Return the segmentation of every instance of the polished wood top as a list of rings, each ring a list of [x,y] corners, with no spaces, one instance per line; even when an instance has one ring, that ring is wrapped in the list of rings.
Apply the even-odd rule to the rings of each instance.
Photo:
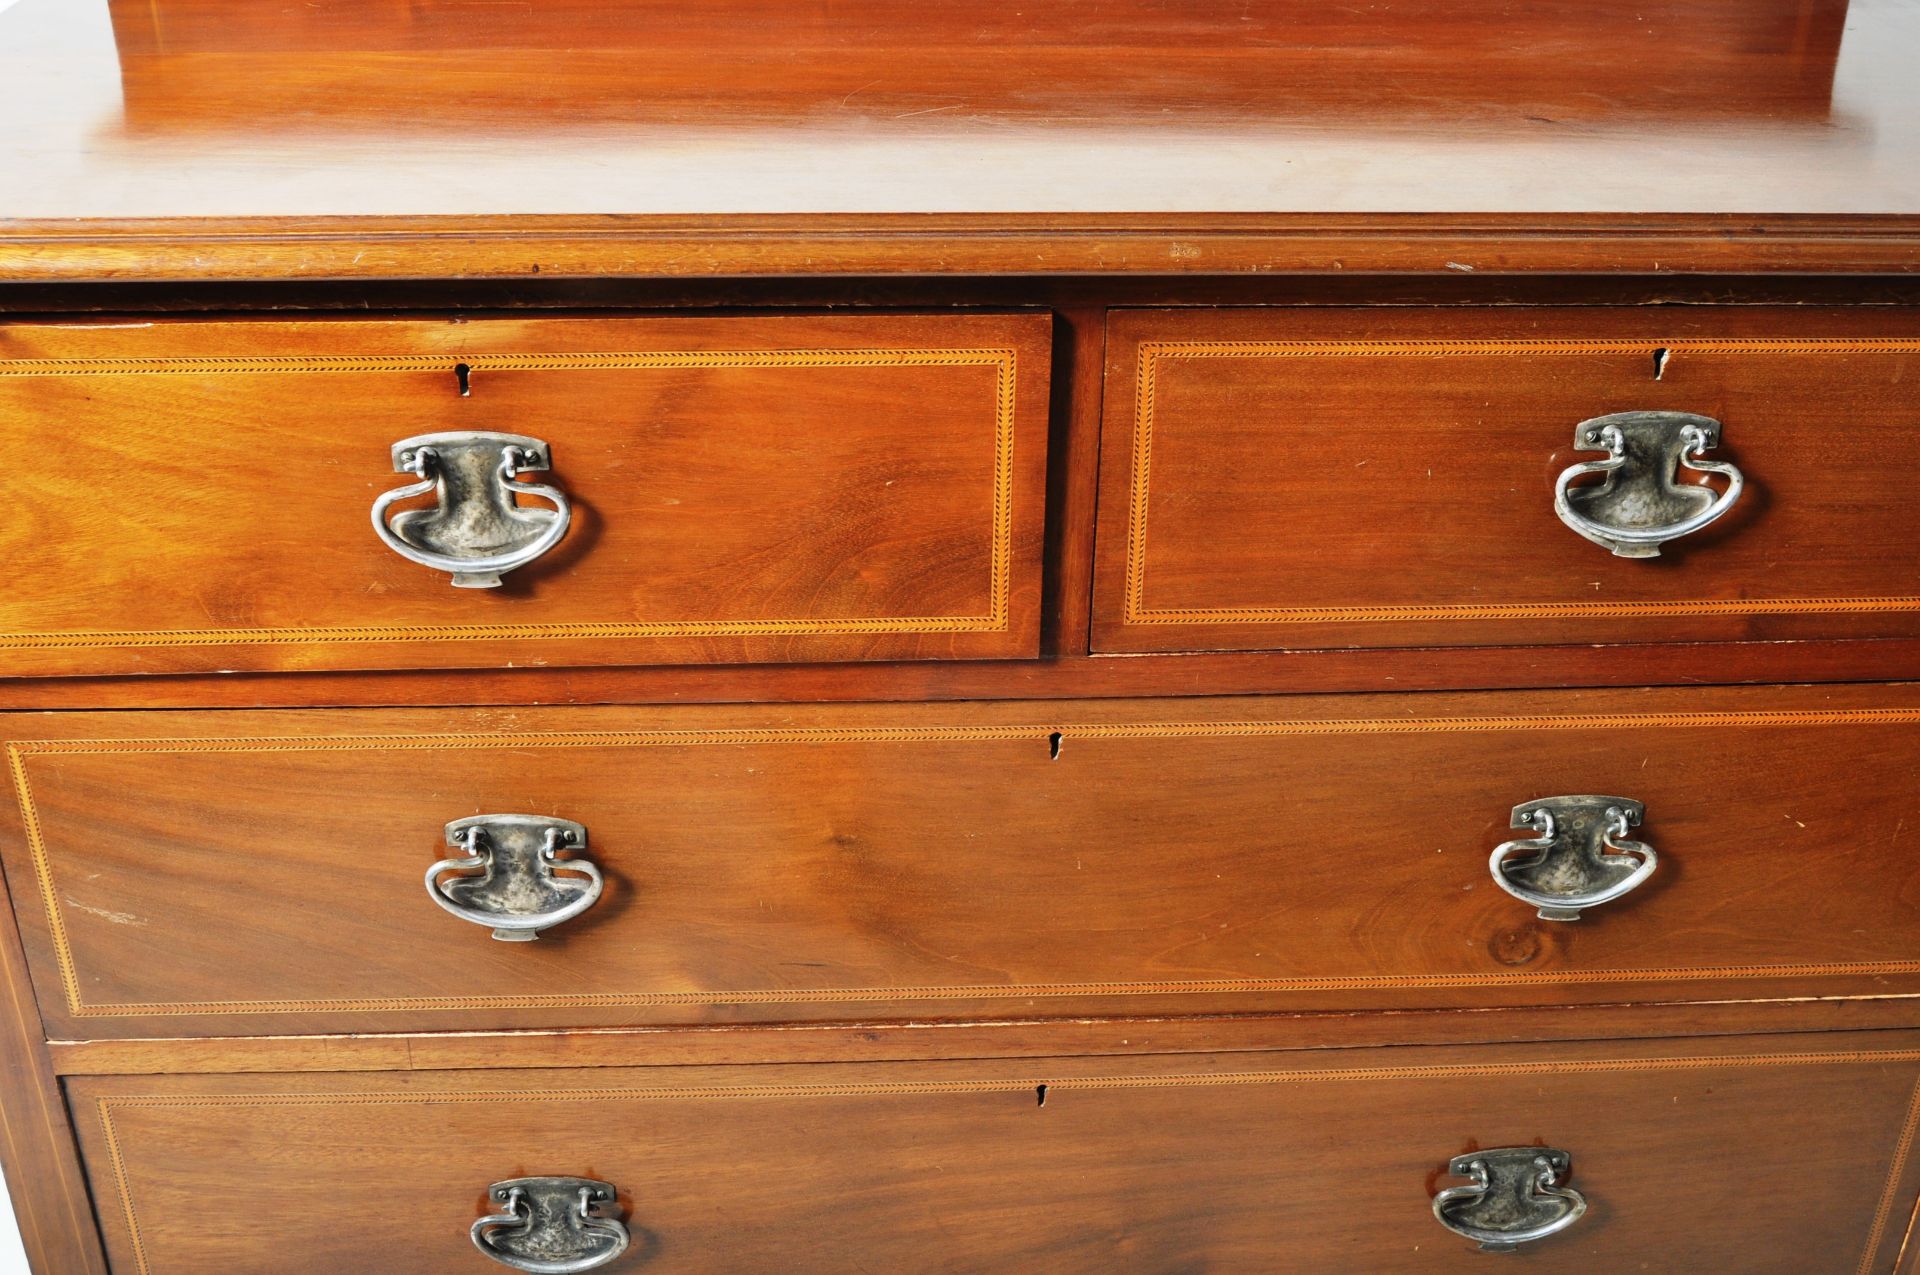
[[[311,6],[220,0],[17,0],[0,26],[0,278],[557,274],[1340,269],[1907,270],[1920,254],[1920,0],[1523,0],[1500,6],[1456,0],[1329,6],[1314,0],[1067,0],[1047,5],[866,0],[715,0],[507,5],[485,0],[335,0]]]

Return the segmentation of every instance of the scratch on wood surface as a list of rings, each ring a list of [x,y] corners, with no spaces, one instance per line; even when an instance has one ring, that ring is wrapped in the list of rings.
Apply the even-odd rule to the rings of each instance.
[[[68,906],[83,912],[100,917],[113,924],[143,926],[149,924],[147,920],[131,913],[115,911],[87,905],[67,895],[65,902]]]

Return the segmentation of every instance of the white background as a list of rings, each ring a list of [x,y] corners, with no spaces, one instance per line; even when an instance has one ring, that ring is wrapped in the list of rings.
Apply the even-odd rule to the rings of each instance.
[[[28,1268],[9,1201],[0,1196],[0,1275],[28,1275]],[[5,7],[13,0],[0,0],[0,9]]]

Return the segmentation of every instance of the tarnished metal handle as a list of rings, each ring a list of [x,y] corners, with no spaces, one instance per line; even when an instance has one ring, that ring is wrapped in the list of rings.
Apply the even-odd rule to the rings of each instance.
[[[546,471],[552,458],[546,442],[530,437],[488,432],[455,432],[413,436],[391,446],[394,472],[415,474],[419,482],[381,493],[371,508],[372,524],[383,543],[408,560],[452,574],[455,587],[484,588],[500,586],[502,574],[529,564],[561,541],[570,525],[571,504],[556,487],[513,481],[520,472]],[[437,506],[387,515],[395,502],[437,493]],[[551,503],[551,509],[518,505],[516,496],[531,496]]]
[[[1471,1185],[1447,1188],[1434,1195],[1432,1206],[1434,1215],[1445,1228],[1479,1244],[1483,1251],[1512,1251],[1520,1245],[1544,1239],[1575,1224],[1589,1207],[1582,1193],[1561,1183],[1571,1168],[1568,1152],[1540,1147],[1518,1147],[1487,1150],[1454,1157],[1447,1166],[1450,1175],[1471,1178]]]
[[[530,1177],[493,1183],[488,1197],[498,1211],[473,1222],[469,1235],[479,1251],[498,1263],[534,1275],[572,1275],[597,1269],[619,1258],[629,1247],[630,1235],[627,1226],[610,1212],[616,1205],[616,1190],[610,1183],[574,1177]]]
[[[1578,462],[1559,473],[1555,486],[1554,509],[1562,521],[1582,536],[1609,549],[1616,556],[1641,558],[1658,556],[1662,544],[1706,527],[1732,508],[1744,490],[1745,478],[1733,464],[1706,459],[1704,453],[1718,446],[1722,424],[1711,418],[1680,412],[1637,411],[1588,419],[1575,428],[1575,448],[1609,452],[1604,460]],[[1726,479],[1726,487],[1717,494],[1709,486],[1678,482],[1676,470],[1681,468]],[[1592,474],[1606,475],[1601,484],[1573,486],[1575,479]]]
[[[534,940],[541,931],[584,913],[600,897],[605,883],[601,871],[590,859],[560,856],[563,850],[577,854],[586,848],[587,834],[583,824],[545,816],[498,814],[464,818],[445,825],[446,844],[464,851],[463,856],[440,859],[425,871],[427,892],[442,908],[466,921],[491,928],[495,939],[510,941]]]
[[[1542,920],[1578,921],[1582,910],[1612,901],[1635,889],[1654,872],[1659,858],[1646,843],[1625,839],[1629,830],[1639,825],[1646,811],[1642,803],[1623,798],[1597,795],[1572,795],[1529,801],[1512,808],[1511,827],[1533,831],[1538,835],[1502,842],[1492,853],[1489,864],[1493,879],[1502,889],[1537,908]]]

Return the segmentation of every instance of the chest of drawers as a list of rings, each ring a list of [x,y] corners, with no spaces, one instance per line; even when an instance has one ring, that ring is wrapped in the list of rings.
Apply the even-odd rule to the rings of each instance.
[[[240,1272],[1476,1272],[1515,1249],[1544,1270],[1915,1275],[1920,1171],[1920,210],[1913,4],[1397,5],[926,5],[502,6],[369,0],[315,7],[20,0],[0,24],[0,426],[10,447],[0,616],[0,1158],[35,1271],[56,1275]]]

